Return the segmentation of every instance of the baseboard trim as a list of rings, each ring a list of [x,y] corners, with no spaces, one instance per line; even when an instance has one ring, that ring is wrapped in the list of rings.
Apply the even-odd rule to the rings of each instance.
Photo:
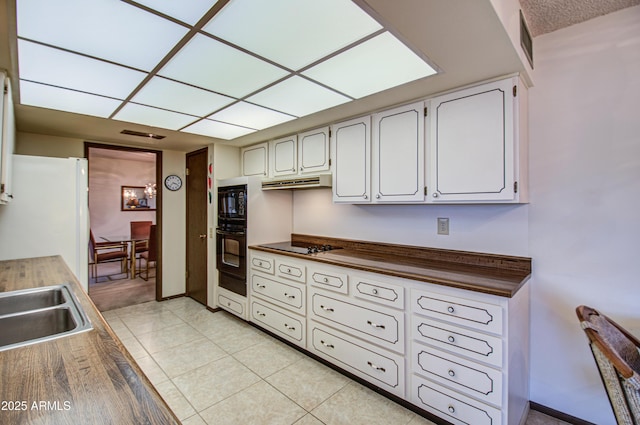
[[[556,410],[546,406],[530,401],[530,409],[538,411],[547,415],[571,424],[576,425],[597,425],[593,423],[567,414]]]
[[[161,298],[161,301],[165,301],[173,299],[181,298],[186,296],[186,293],[181,293],[183,294],[179,294],[166,297]]]

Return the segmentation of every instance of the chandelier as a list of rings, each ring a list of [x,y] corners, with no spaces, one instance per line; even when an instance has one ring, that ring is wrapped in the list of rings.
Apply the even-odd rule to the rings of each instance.
[[[151,199],[157,194],[157,187],[155,183],[147,183],[144,190],[145,194]]]

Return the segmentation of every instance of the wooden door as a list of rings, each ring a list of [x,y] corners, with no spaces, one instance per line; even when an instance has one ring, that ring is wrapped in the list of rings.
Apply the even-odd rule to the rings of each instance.
[[[370,203],[370,168],[371,164],[370,157],[371,142],[370,135],[370,116],[364,117],[336,124],[332,127],[332,152],[334,156],[333,187],[333,202],[360,203]]]
[[[375,114],[373,118],[373,188],[374,202],[420,202],[424,200],[424,106],[423,102],[412,104]]]
[[[186,292],[188,296],[203,304],[207,305],[207,222],[207,170],[208,150],[205,148],[186,155],[187,174],[186,179],[186,205],[187,209],[186,226],[186,248],[187,252],[186,265],[187,270],[186,285]]]

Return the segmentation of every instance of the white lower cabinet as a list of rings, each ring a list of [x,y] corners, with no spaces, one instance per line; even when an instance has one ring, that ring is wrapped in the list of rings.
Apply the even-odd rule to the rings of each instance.
[[[502,418],[502,412],[498,409],[485,404],[448,389],[428,380],[413,374],[411,384],[411,402],[421,408],[456,425],[500,425],[503,423]]]
[[[218,288],[217,299],[217,305],[235,315],[240,317],[245,320],[249,319],[248,318],[247,311],[247,302],[246,298],[236,294],[223,288]]]
[[[352,373],[371,382],[389,392],[401,397],[405,395],[404,381],[405,373],[405,362],[403,356],[380,348],[341,332],[310,320],[309,325],[309,342],[308,347],[310,351]]]
[[[321,358],[387,392],[403,399],[423,410],[456,425],[520,425],[528,411],[529,323],[529,287],[524,285],[511,299],[482,293],[329,265],[315,261],[253,251],[250,294],[250,320],[257,325],[305,349]]]

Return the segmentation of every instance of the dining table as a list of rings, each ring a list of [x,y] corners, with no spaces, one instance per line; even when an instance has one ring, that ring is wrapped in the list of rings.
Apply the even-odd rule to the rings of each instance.
[[[131,279],[136,279],[136,246],[142,243],[148,243],[148,238],[132,238],[128,235],[110,235],[108,236],[100,236],[100,239],[109,242],[121,244],[125,244],[126,243],[130,245],[129,253],[130,253],[129,261],[130,265],[130,271]]]

